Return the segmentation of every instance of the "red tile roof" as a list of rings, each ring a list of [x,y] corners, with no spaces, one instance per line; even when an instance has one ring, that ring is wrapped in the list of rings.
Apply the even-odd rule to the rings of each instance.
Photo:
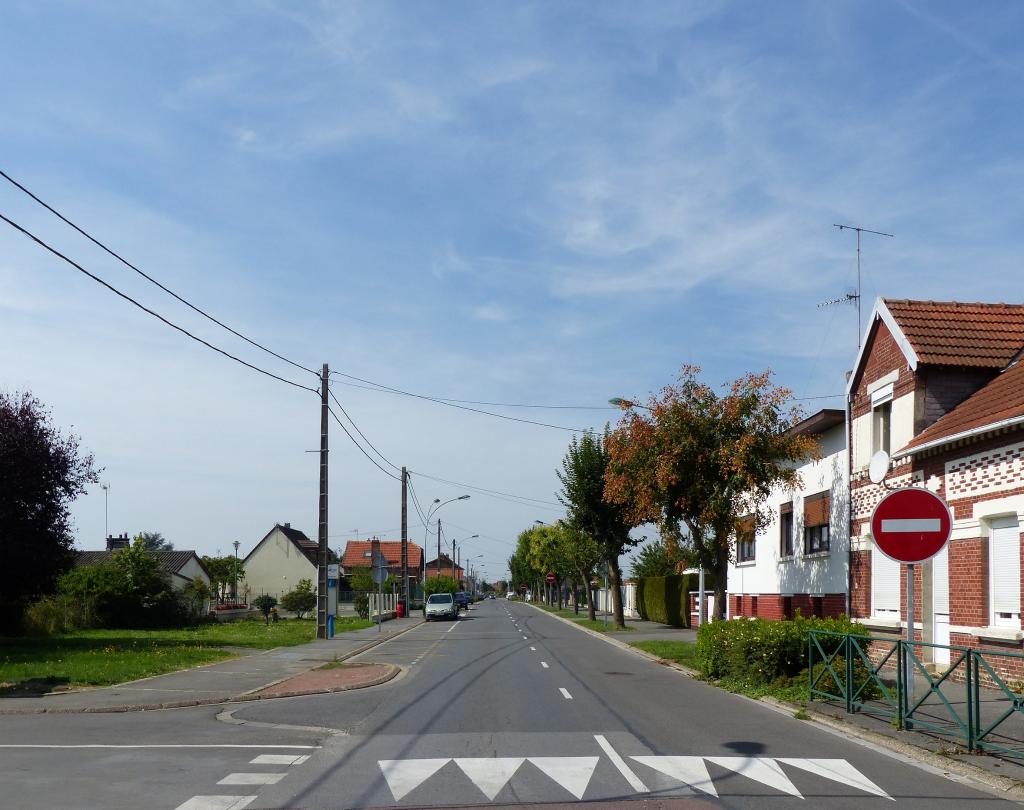
[[[369,567],[371,561],[372,541],[363,541],[349,540],[346,545],[340,564],[346,569],[357,567]],[[396,567],[401,565],[401,540],[390,541],[382,540],[379,545],[389,567]],[[408,567],[411,572],[418,571],[422,565],[422,548],[412,541],[407,541]]]
[[[917,435],[897,456],[920,447],[955,437],[1013,419],[1024,418],[1024,361],[1020,361],[1002,373],[962,403]]]
[[[922,364],[965,366],[1002,369],[1015,359],[1024,347],[1024,304],[945,302],[885,299],[884,303],[911,344]]]

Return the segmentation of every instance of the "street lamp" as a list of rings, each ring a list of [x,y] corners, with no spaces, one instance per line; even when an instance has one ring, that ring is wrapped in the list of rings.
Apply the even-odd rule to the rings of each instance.
[[[470,499],[470,494],[465,494],[442,502],[439,498],[435,498],[432,506],[428,512],[425,524],[424,549],[426,546],[428,533],[429,531],[430,518],[442,507],[452,502]],[[437,544],[436,575],[440,577],[440,542],[441,530],[440,519],[438,523]],[[426,568],[423,575],[426,580]],[[424,567],[426,564],[424,554]]]
[[[241,542],[237,541],[233,541],[233,545],[235,553],[235,564],[233,570],[233,580],[232,599],[233,603],[237,604],[237,597],[238,561],[238,550]]]
[[[619,397],[613,397],[608,400],[609,405],[620,408],[623,410],[627,410],[631,408],[639,408],[651,412],[651,409],[632,400]]]
[[[452,543],[452,567],[453,579],[456,579],[456,563],[457,543],[453,538]],[[459,544],[463,544],[470,539],[478,538],[480,534],[474,534],[474,535],[467,537],[460,541],[458,541]]]
[[[110,485],[108,482],[100,485],[105,495],[105,542],[109,535],[108,512],[108,500]]]

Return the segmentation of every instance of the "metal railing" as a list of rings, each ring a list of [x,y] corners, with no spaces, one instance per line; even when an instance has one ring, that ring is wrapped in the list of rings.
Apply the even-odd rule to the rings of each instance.
[[[847,713],[861,712],[889,718],[900,729],[923,731],[951,739],[970,751],[985,750],[1024,758],[1024,681],[1008,677],[1010,669],[1024,672],[1024,654],[825,631],[811,630],[808,647],[809,698],[845,704]],[[948,654],[948,662],[937,666],[925,660],[925,652]]]

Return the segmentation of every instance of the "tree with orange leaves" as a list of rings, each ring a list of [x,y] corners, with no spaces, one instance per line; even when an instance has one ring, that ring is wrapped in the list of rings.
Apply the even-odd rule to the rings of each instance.
[[[762,507],[774,486],[796,487],[800,481],[794,465],[803,460],[821,456],[815,439],[790,433],[790,428],[802,417],[798,410],[785,408],[792,392],[772,384],[770,371],[742,376],[720,393],[698,379],[699,367],[683,366],[678,383],[664,388],[658,396],[652,396],[643,413],[626,402],[627,413],[605,442],[611,459],[605,475],[605,498],[624,507],[632,524],[657,523],[667,541],[678,542],[686,534],[702,566],[716,573],[714,620],[724,618],[728,567],[737,533],[753,521],[753,528],[769,519]]]

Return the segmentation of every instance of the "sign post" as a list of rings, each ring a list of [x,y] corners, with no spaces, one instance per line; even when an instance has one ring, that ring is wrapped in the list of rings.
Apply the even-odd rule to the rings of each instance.
[[[879,502],[872,513],[871,524],[872,537],[881,552],[894,561],[906,565],[907,617],[907,654],[905,658],[905,711],[910,709],[914,678],[914,609],[915,565],[933,558],[946,546],[952,530],[952,515],[946,502],[937,495],[924,488],[905,488],[891,491]]]
[[[377,603],[376,607],[377,613],[377,617],[378,631],[381,632],[383,595],[382,586],[388,577],[387,563],[384,555],[380,550],[380,545],[379,540],[374,540],[372,544],[372,577],[374,581],[378,586]]]

